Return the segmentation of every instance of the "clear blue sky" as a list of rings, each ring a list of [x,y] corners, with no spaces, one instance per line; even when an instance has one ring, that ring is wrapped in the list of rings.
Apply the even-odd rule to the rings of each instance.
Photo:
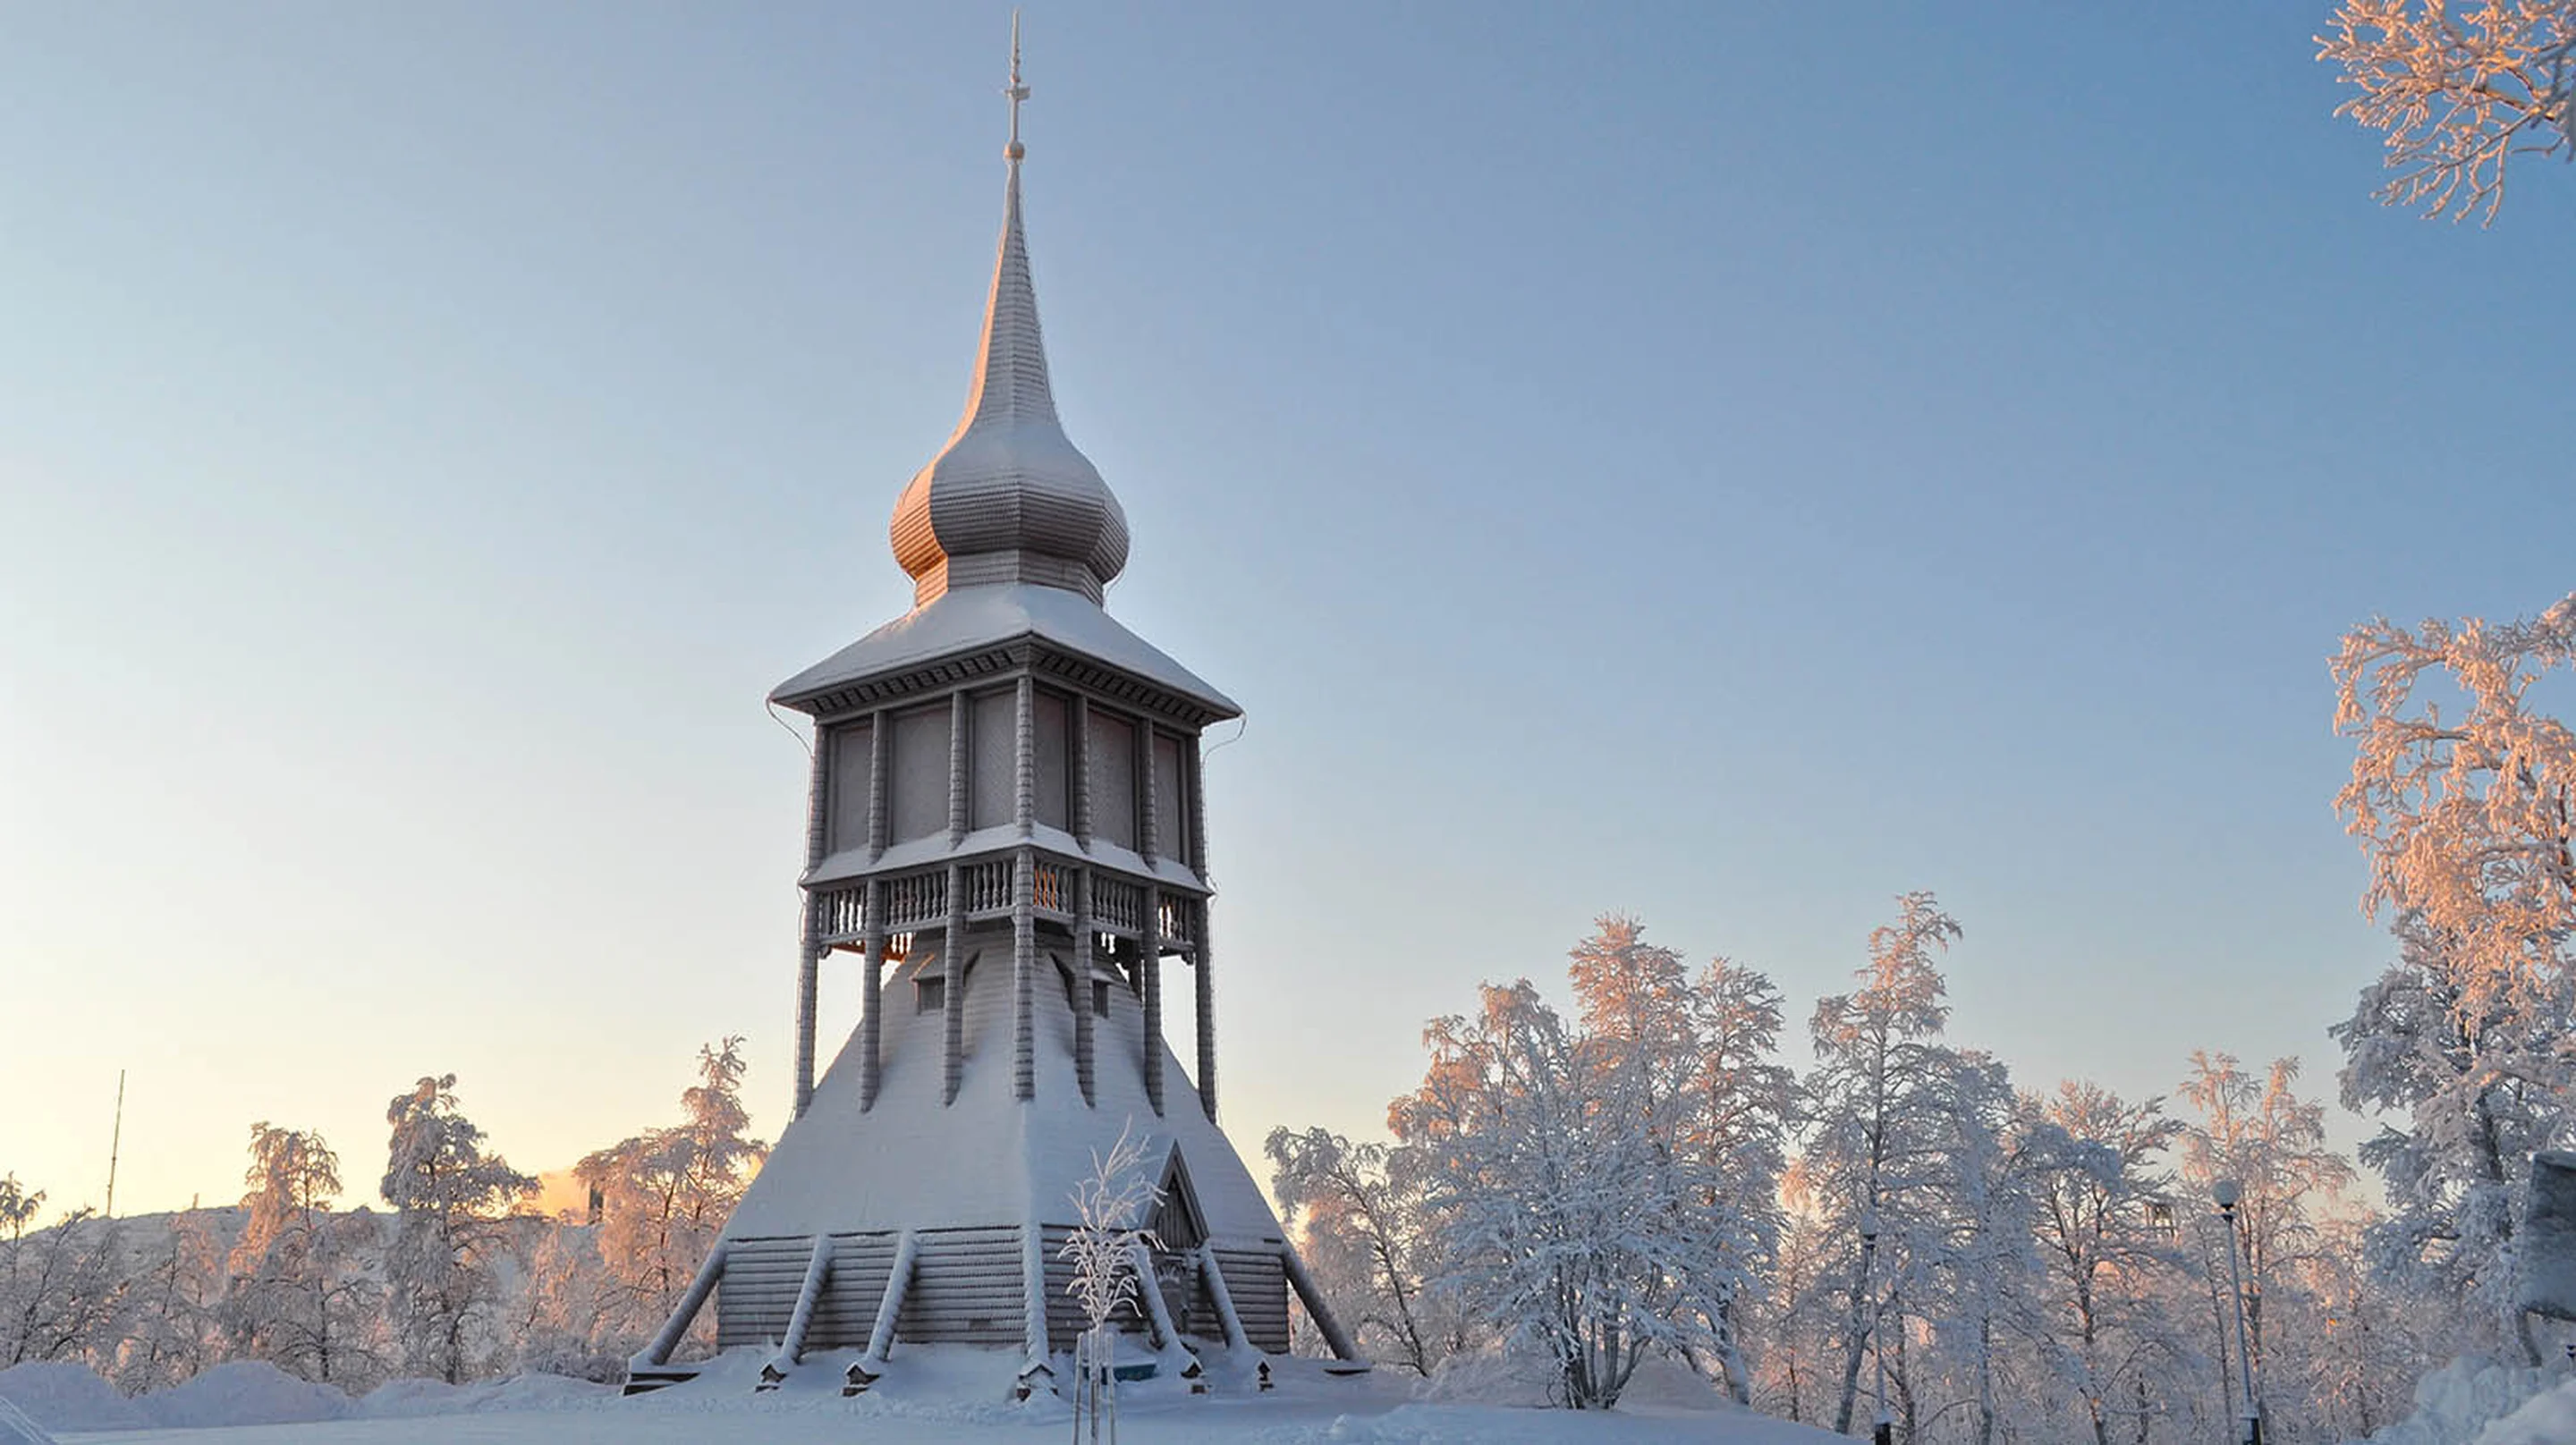
[[[1038,8],[1028,15],[1028,223],[1063,415],[1127,505],[1137,542],[1111,611],[1247,705],[1248,728],[1209,759],[1226,1122],[1247,1151],[1278,1121],[1367,1130],[1419,1072],[1418,1028],[1490,977],[1547,977],[1598,911],[1633,910],[1660,940],[1769,970],[1801,1026],[1905,888],[1932,887],[1968,929],[1950,964],[1958,1038],[2003,1054],[2026,1087],[2080,1073],[2136,1094],[2169,1088],[2192,1047],[2302,1056],[2330,1094],[2334,1021],[2387,952],[2354,908],[2362,870],[2328,803],[2345,770],[2324,659],[2360,619],[2537,611],[2576,585],[2569,430],[2576,170],[2532,165],[2491,231],[2381,209],[2375,140],[2329,115],[2339,91],[2310,44],[2325,5]],[[233,1198],[252,1120],[323,1128],[361,1196],[381,1172],[384,1100],[444,1070],[514,1162],[545,1168],[671,1115],[699,1041],[748,1034],[759,1123],[775,1131],[786,1090],[806,755],[761,707],[767,688],[907,605],[884,521],[961,404],[1000,206],[1005,6],[22,6],[0,57],[0,1166],[68,1203],[101,1195],[116,1069],[131,1069],[121,1210]],[[836,973],[825,1023],[846,1030],[856,996]]]

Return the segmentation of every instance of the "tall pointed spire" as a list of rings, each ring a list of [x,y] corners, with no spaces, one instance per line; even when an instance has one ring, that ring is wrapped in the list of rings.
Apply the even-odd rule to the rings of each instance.
[[[1031,93],[1020,74],[1018,24],[1015,12],[1008,98],[1010,114],[1004,220],[974,376],[961,419],[941,451],[907,486],[890,521],[890,538],[897,560],[916,582],[916,605],[926,604],[952,587],[1022,581],[1067,588],[1096,601],[1127,559],[1128,533],[1123,511],[1093,466],[1064,434],[1053,401],[1022,223],[1020,107]]]

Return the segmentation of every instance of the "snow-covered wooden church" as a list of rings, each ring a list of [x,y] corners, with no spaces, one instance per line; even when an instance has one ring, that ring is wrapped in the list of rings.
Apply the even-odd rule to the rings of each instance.
[[[900,494],[889,529],[895,558],[916,584],[913,610],[780,685],[772,701],[812,716],[815,739],[798,997],[795,1116],[674,1316],[630,1370],[630,1392],[692,1378],[696,1367],[670,1362],[675,1345],[712,1298],[718,1346],[766,1348],[773,1382],[818,1351],[864,1351],[845,1371],[852,1390],[897,1367],[897,1344],[954,1342],[1006,1350],[1022,1389],[1050,1384],[1081,1328],[1059,1251],[1073,1221],[1071,1194],[1133,1120],[1165,1189],[1151,1221],[1161,1241],[1138,1329],[1167,1344],[1285,1353],[1293,1288],[1339,1356],[1355,1359],[1246,1166],[1216,1125],[1217,1073],[1200,731],[1240,712],[1223,694],[1105,613],[1102,588],[1125,567],[1130,536],[1120,503],[1058,424],[1023,237],[1016,53],[1003,225],[973,382],[955,433]],[[814,1079],[816,972],[835,952],[854,952],[863,975],[861,1022],[828,1070]],[[1195,989],[1196,1069],[1186,1078],[1165,1039],[1166,973],[1176,961]]]

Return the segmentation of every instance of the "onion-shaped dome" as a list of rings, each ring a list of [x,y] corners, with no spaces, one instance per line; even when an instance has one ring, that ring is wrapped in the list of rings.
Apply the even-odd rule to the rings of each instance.
[[[1126,562],[1130,538],[1123,510],[1091,462],[1065,436],[1053,403],[1021,220],[1019,144],[1010,146],[1005,216],[977,366],[963,416],[939,454],[911,480],[896,505],[889,532],[896,560],[916,582],[916,605],[926,604],[952,587],[1023,581],[1073,590],[1096,603]]]

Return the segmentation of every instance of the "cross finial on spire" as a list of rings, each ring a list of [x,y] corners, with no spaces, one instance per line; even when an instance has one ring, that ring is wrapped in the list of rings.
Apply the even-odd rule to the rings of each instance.
[[[1019,161],[1025,153],[1019,134],[1020,105],[1031,95],[1030,89],[1022,82],[1020,68],[1020,11],[1015,8],[1013,14],[1010,83],[1003,92],[1010,101],[1010,137],[1005,156],[1013,162]]]

